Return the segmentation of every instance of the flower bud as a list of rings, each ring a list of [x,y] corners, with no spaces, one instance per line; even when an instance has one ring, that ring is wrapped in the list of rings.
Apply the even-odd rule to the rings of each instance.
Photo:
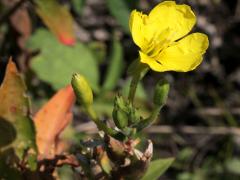
[[[137,124],[140,120],[140,116],[138,111],[135,107],[134,108],[132,104],[129,104],[129,123],[132,124]]]
[[[115,99],[114,108],[112,114],[113,119],[116,126],[120,129],[122,129],[126,127],[127,125],[128,127],[128,114],[126,104],[121,96],[117,96]]]
[[[93,104],[93,95],[92,90],[87,81],[82,75],[75,73],[73,75],[71,83],[76,96],[78,101],[84,106],[87,108],[88,107]]]
[[[158,106],[162,106],[166,103],[168,96],[169,88],[170,88],[169,84],[166,80],[162,80],[158,82],[155,88],[154,98],[153,100],[155,105]]]
[[[115,125],[120,129],[121,129],[125,128],[128,124],[128,117],[126,113],[125,112],[121,110],[116,108],[117,109],[114,109],[112,114]]]

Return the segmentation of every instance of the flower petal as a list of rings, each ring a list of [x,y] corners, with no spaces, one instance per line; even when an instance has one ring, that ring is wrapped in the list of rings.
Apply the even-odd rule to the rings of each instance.
[[[150,68],[155,71],[162,72],[164,71],[164,66],[163,66],[157,61],[153,58],[147,55],[141,51],[139,51],[140,59],[141,62],[149,65]]]
[[[144,46],[144,18],[146,18],[146,15],[142,14],[142,13],[135,10],[134,9],[131,13],[129,21],[129,24],[130,30],[132,34],[133,40],[140,48]]]
[[[193,70],[201,63],[203,58],[202,57],[209,45],[208,37],[204,34],[200,33],[194,33],[190,35],[173,44],[169,47],[163,50],[159,55],[157,59],[157,61],[161,63],[163,67],[160,71],[174,71],[185,72]]]
[[[173,32],[167,38],[172,40],[172,42],[183,37],[184,36],[189,33],[196,22],[196,18],[193,12],[189,6],[187,5],[178,5],[173,1],[165,1],[165,2],[158,4],[150,13],[147,20],[147,25],[148,23],[147,30],[147,34],[156,34],[156,32],[161,32],[167,30],[165,29],[169,29]]]

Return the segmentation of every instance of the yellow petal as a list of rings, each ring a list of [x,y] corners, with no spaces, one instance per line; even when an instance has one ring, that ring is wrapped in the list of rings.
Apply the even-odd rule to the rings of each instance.
[[[135,44],[139,46],[140,48],[144,46],[144,18],[146,18],[146,15],[143,14],[135,10],[134,9],[131,13],[129,21],[129,24],[130,30],[132,34],[133,40],[135,43]]]
[[[169,47],[163,50],[159,55],[157,59],[157,61],[161,63],[163,68],[162,67],[161,71],[174,71],[185,72],[193,70],[201,63],[203,58],[202,57],[209,45],[208,37],[204,34],[200,33],[194,33],[190,35],[173,44]]]
[[[187,5],[178,5],[173,1],[165,1],[165,2],[158,4],[150,13],[148,17],[147,22],[148,26],[146,26],[147,28],[147,32],[148,36],[151,36],[151,34],[162,33],[160,32],[167,30],[165,29],[170,29],[171,31],[170,36],[165,38],[172,39],[170,40],[174,41],[181,38],[190,32],[192,28],[195,24],[196,22],[196,18],[193,12],[189,6]]]
[[[164,66],[163,66],[157,61],[153,58],[147,55],[141,51],[139,51],[140,59],[141,62],[146,64],[149,65],[150,68],[155,71],[162,72],[164,71]]]

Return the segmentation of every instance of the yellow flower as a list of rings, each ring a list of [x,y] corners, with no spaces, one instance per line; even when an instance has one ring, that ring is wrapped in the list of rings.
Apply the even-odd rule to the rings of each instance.
[[[199,33],[194,33],[186,36],[192,29],[196,22],[196,18],[193,12],[189,6],[185,5],[178,5],[173,1],[166,1],[159,4],[147,15],[144,14],[135,10],[131,12],[129,23],[130,29],[133,39],[135,43],[140,49],[139,53],[141,62],[149,65],[150,68],[156,71],[162,72],[165,71],[178,71],[183,72],[190,71],[196,68],[201,62],[203,58],[202,57],[209,45],[208,38],[205,34]]]

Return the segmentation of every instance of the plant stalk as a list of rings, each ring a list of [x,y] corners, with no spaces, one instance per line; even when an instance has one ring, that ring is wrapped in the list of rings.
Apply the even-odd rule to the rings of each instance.
[[[133,103],[135,96],[138,84],[140,79],[141,73],[141,71],[138,71],[133,77],[131,82],[129,92],[128,99],[130,103]]]
[[[93,109],[91,105],[90,107],[86,108],[86,111],[90,117],[94,122],[97,126],[98,129],[103,131],[107,134],[113,136],[117,134],[117,130],[116,132],[115,130],[110,128],[105,124],[101,121],[100,120],[97,116],[95,111]]]

